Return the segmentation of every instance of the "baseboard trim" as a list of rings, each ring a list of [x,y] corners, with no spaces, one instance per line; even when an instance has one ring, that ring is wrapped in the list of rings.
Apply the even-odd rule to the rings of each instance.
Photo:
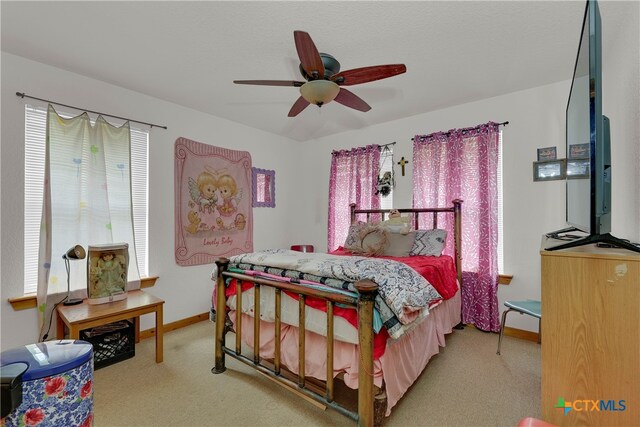
[[[539,342],[539,334],[535,332],[509,327],[504,327],[504,335],[512,337],[526,340],[535,342]],[[473,324],[468,324],[464,326],[478,329]]]
[[[539,342],[539,334],[535,332],[509,327],[504,327],[504,335],[535,342]]]
[[[209,312],[206,312],[193,316],[173,322],[169,323],[163,325],[163,334],[171,331],[191,325],[209,319]],[[148,329],[141,331],[139,336],[141,340],[153,337],[155,337],[156,329],[154,326],[154,328]]]

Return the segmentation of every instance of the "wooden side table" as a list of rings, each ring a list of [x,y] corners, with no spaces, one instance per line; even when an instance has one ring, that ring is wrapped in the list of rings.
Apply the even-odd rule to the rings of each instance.
[[[90,305],[85,298],[82,304],[69,306],[59,305],[57,309],[57,339],[64,339],[65,325],[69,328],[69,339],[79,339],[80,331],[126,319],[133,318],[135,330],[135,342],[139,342],[140,327],[139,322],[139,316],[150,313],[155,313],[156,329],[155,333],[156,345],[156,362],[160,364],[163,360],[163,308],[164,300],[160,299],[141,290],[129,291],[125,300],[96,305]]]

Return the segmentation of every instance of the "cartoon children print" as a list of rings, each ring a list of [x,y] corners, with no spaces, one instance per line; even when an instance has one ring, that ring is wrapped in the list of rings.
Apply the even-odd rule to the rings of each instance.
[[[188,181],[190,193],[192,200],[198,205],[200,213],[206,210],[211,214],[216,205],[218,200],[217,191],[218,184],[216,179],[210,172],[201,172],[195,181],[191,176]]]
[[[230,216],[237,211],[237,207],[242,195],[242,191],[238,191],[237,185],[235,180],[232,176],[225,174],[220,177],[218,181],[218,187],[223,200],[221,205],[217,206],[220,215],[226,217]]]
[[[185,230],[191,235],[195,235],[202,231],[208,232],[213,230],[228,231],[236,229],[240,230],[244,228],[244,223],[241,228],[237,226],[238,221],[232,221],[227,224],[223,219],[230,217],[237,212],[239,203],[242,197],[242,189],[238,189],[236,180],[223,169],[217,171],[205,165],[205,170],[198,174],[196,178],[188,177],[189,194],[191,198],[188,202],[189,211],[186,216],[188,222],[185,226]]]

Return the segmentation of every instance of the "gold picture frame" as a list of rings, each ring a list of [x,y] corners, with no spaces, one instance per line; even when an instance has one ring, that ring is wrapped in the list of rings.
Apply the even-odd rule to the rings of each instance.
[[[107,303],[124,299],[127,297],[127,283],[129,259],[128,246],[127,242],[114,244],[88,245],[87,270],[87,282],[88,304],[98,304]]]

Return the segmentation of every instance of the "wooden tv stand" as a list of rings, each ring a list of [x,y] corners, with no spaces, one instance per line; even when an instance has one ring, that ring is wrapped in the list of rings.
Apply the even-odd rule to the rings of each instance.
[[[605,249],[589,245],[554,251],[541,250],[542,284],[542,394],[541,407],[544,420],[558,426],[637,426],[640,419],[640,254],[623,249]],[[543,248],[549,243],[543,237]],[[566,414],[563,405],[568,408]]]
[[[163,307],[164,301],[152,295],[140,290],[127,292],[127,299],[108,303],[95,305],[89,305],[86,299],[80,304],[67,306],[58,304],[57,311],[57,339],[63,339],[65,335],[65,324],[69,330],[69,339],[79,339],[80,331],[122,320],[133,318],[135,330],[135,343],[139,342],[140,327],[139,322],[139,316],[150,313],[155,313],[156,326],[155,330],[156,348],[156,362],[160,364],[163,360]]]

